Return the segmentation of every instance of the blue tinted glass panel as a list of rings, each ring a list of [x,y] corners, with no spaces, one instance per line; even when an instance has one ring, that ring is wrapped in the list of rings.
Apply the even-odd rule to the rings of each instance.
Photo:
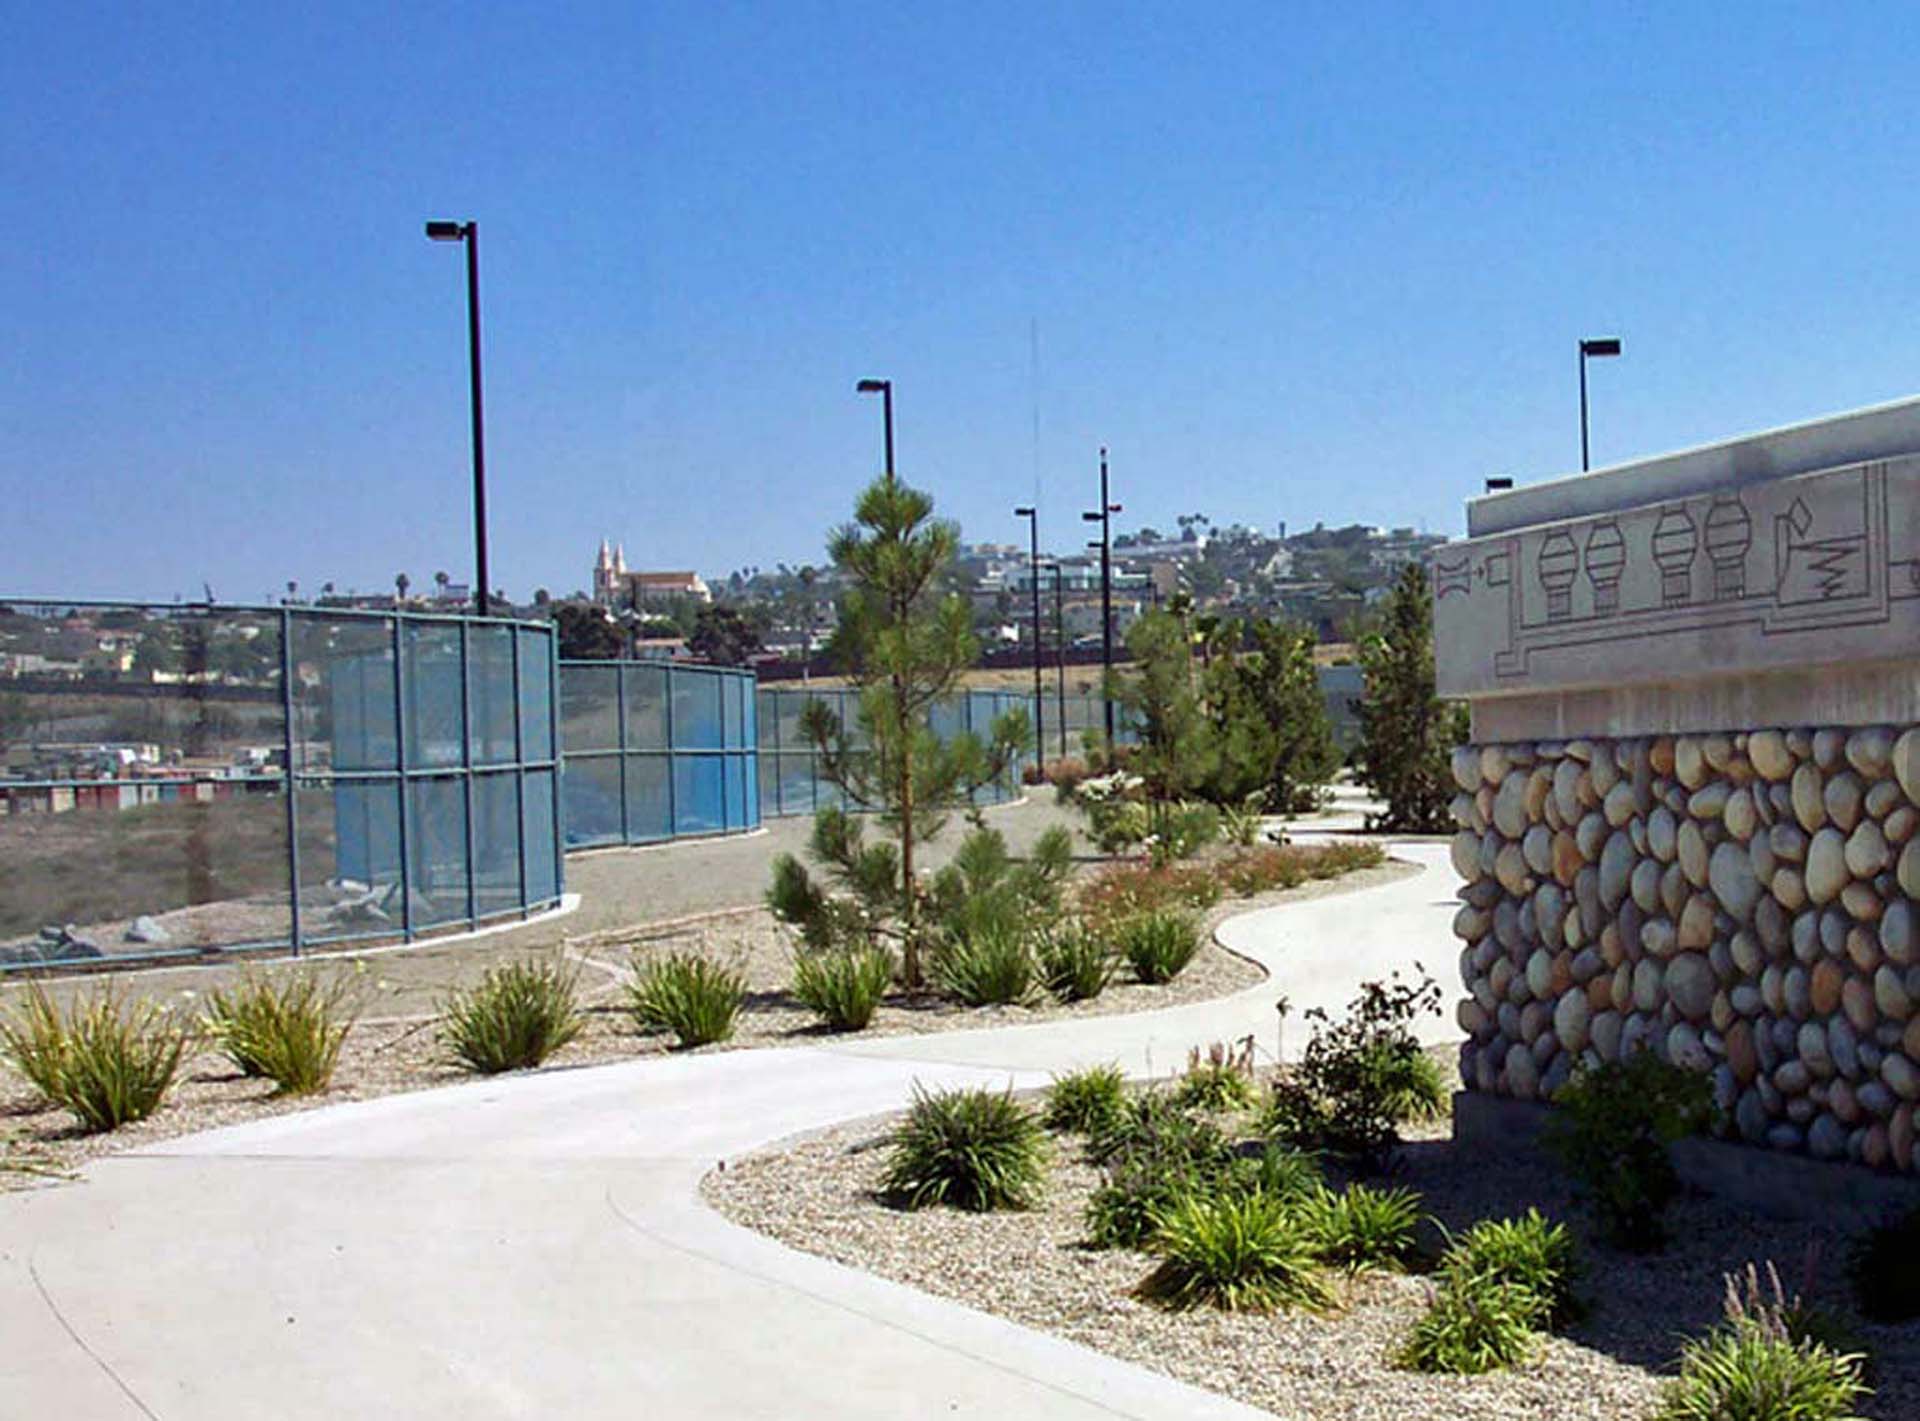
[[[522,803],[522,839],[526,852],[526,880],[529,905],[556,899],[559,893],[555,847],[556,839],[555,806],[552,771],[531,771],[525,775]]]
[[[712,673],[676,667],[671,673],[672,723],[674,748],[719,749],[723,742],[723,716],[720,677]]]
[[[521,814],[514,772],[475,776],[473,791],[474,884],[476,912],[482,916],[512,910],[520,905],[520,856]]]
[[[626,757],[627,772],[628,842],[642,842],[669,838],[673,832],[670,793],[669,758],[663,754],[639,754]]]
[[[674,758],[674,825],[676,834],[717,832],[724,827],[723,778],[720,756],[681,756]]]
[[[519,710],[522,755],[530,762],[554,759],[552,682],[553,670],[551,634],[519,628],[515,633],[518,650]]]
[[[410,885],[412,922],[418,928],[467,918],[468,856],[463,781],[457,777],[410,780],[408,784],[408,881]]]
[[[507,627],[472,626],[468,632],[469,718],[470,752],[475,765],[511,764],[515,761],[515,708],[513,677],[513,631]]]
[[[628,667],[624,672],[626,680],[627,749],[659,750],[667,748],[667,669],[663,666]]]
[[[565,842],[570,846],[619,842],[621,835],[621,798],[620,759],[616,756],[568,757],[564,772],[565,820]]]
[[[407,765],[409,769],[449,768],[463,764],[463,674],[460,631],[458,626],[408,622],[402,628],[404,655],[403,682]]]
[[[618,668],[611,665],[591,665],[571,663],[561,667],[560,706],[561,715],[560,738],[564,753],[618,749]]]

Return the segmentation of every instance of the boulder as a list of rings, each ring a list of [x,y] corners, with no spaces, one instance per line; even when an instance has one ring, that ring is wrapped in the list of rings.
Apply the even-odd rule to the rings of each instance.
[[[1805,875],[1806,894],[1817,905],[1833,901],[1850,880],[1845,854],[1847,839],[1837,828],[1825,827],[1815,832],[1808,851]]]

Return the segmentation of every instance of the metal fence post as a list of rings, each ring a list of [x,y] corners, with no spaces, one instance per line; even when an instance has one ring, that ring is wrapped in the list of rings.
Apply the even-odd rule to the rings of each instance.
[[[675,669],[668,663],[663,676],[665,738],[667,749],[667,794],[668,814],[667,833],[670,838],[678,835],[677,806],[677,774],[679,751],[676,738],[674,711],[674,685]]]
[[[548,687],[547,758],[552,787],[550,839],[554,870],[555,902],[559,902],[565,891],[564,861],[562,780],[564,772],[564,758],[561,752],[559,712],[559,644],[553,623],[548,623],[545,633],[547,641]]]
[[[623,847],[633,843],[630,824],[628,781],[629,775],[626,662],[616,659],[612,664],[616,693],[616,728],[615,747],[617,754],[620,814],[620,837]]]
[[[523,921],[529,916],[525,804],[526,746],[522,714],[520,636],[518,628],[514,628],[510,637],[515,753],[516,826],[515,833],[519,910]],[[556,773],[554,795],[556,815],[558,811],[558,786]]]
[[[403,613],[396,611],[391,624],[391,642],[393,657],[395,760],[397,775],[398,815],[397,821],[402,905],[403,941],[411,943],[414,939],[409,823],[411,802],[406,743],[405,682],[403,644]]]
[[[473,726],[471,693],[472,675],[472,648],[471,623],[463,618],[459,624],[461,671],[461,740],[464,826],[463,845],[465,864],[467,920],[470,931],[478,925],[474,825],[474,774],[472,752]]]
[[[300,894],[299,824],[296,799],[297,785],[295,774],[295,715],[294,678],[295,666],[291,644],[293,619],[291,607],[281,608],[281,654],[284,778],[287,829],[291,950],[294,956],[300,956],[302,943],[302,924]]]

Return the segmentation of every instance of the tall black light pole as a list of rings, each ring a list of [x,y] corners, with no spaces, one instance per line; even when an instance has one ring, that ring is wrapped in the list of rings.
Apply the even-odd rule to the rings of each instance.
[[[1056,714],[1060,755],[1064,759],[1068,752],[1065,679],[1066,659],[1066,642],[1064,630],[1062,584],[1063,572],[1061,564],[1056,561],[1051,564],[1054,595],[1054,622],[1056,645]]]
[[[1101,523],[1102,531],[1099,541],[1088,543],[1089,548],[1098,547],[1101,554],[1101,570],[1104,720],[1107,755],[1112,756],[1115,733],[1115,723],[1111,680],[1112,658],[1111,550],[1110,527],[1111,514],[1122,511],[1122,506],[1110,501],[1107,449],[1103,446],[1100,450],[1101,499],[1099,511],[1083,512],[1083,521]]]
[[[1586,363],[1589,358],[1618,357],[1621,353],[1622,343],[1617,337],[1579,340],[1579,366],[1582,466],[1583,472],[1590,469]]]
[[[465,243],[469,340],[477,587],[477,611],[482,616],[488,615],[490,598],[482,398],[481,347],[477,248],[478,242],[477,222],[430,220],[425,223],[426,236],[432,241],[460,241]]]
[[[892,395],[892,383],[890,379],[867,378],[859,381],[856,388],[859,393],[881,393],[883,402],[885,474],[890,484],[896,477],[894,451]]]
[[[1029,570],[1032,600],[1033,668],[1033,691],[1036,761],[1044,766],[1044,697],[1042,675],[1042,634],[1037,527],[1037,507],[1016,507],[1013,515],[1028,520],[1030,531],[1030,559]]]

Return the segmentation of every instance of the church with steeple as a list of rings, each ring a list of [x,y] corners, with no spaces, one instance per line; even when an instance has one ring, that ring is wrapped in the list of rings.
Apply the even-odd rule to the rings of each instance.
[[[593,570],[593,596],[596,603],[610,609],[637,608],[653,603],[664,603],[680,596],[706,603],[712,600],[710,588],[695,571],[636,572],[628,569],[623,544],[615,544],[603,538]]]

